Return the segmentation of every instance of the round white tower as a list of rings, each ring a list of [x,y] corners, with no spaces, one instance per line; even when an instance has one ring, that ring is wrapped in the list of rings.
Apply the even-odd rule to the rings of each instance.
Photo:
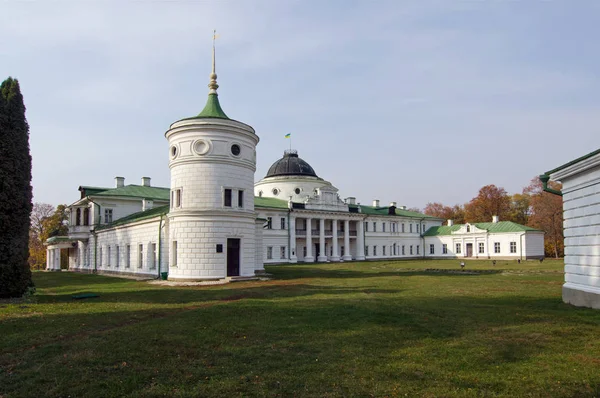
[[[203,280],[224,278],[230,276],[254,276],[256,270],[264,268],[257,263],[256,248],[256,215],[254,209],[253,183],[256,166],[256,146],[259,139],[251,126],[228,118],[219,104],[215,68],[215,51],[213,42],[213,56],[208,99],[205,107],[197,116],[180,120],[172,124],[165,135],[169,143],[169,165],[171,173],[171,207],[168,214],[169,224],[169,280]]]

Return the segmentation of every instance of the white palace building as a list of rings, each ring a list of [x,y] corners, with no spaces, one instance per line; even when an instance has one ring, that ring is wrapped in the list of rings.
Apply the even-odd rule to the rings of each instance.
[[[255,183],[256,149],[259,139],[251,126],[229,118],[222,109],[218,99],[213,47],[213,68],[210,78],[208,99],[205,108],[196,116],[174,122],[166,132],[171,183],[170,188],[152,187],[150,178],[143,177],[140,185],[126,184],[123,177],[116,177],[114,187],[79,186],[80,198],[69,207],[70,215],[68,236],[56,236],[47,240],[47,270],[60,270],[61,255],[68,255],[68,270],[156,277],[162,276],[175,281],[199,281],[252,277],[264,271],[264,264],[330,262],[361,260],[423,258],[505,258],[522,259],[543,257],[543,232],[514,223],[491,220],[487,223],[441,226],[444,220],[407,210],[393,202],[385,206],[374,200],[371,206],[361,205],[352,197],[341,200],[336,187],[316,174],[314,169],[293,150],[286,151],[270,168],[265,178]]]

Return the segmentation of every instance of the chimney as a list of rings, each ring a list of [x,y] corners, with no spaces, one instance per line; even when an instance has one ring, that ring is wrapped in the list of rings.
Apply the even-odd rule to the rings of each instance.
[[[393,201],[391,203],[390,201],[390,206],[398,207],[397,206],[397,202]]]
[[[346,203],[351,205],[355,205],[356,202],[355,201],[356,198],[354,197],[349,197],[347,198],[346,199]]]
[[[124,183],[125,179],[124,177],[117,177],[119,176],[115,177],[115,188],[117,188],[124,187]]]
[[[452,219],[448,219],[447,221],[447,225],[449,226],[453,226],[453,221]]]
[[[492,223],[498,223],[499,221],[499,217],[497,215],[493,215],[492,218]]]
[[[142,186],[146,186],[150,187],[151,185],[151,178],[149,177],[142,177]]]
[[[377,199],[376,199],[374,200],[373,201],[373,207],[379,207],[380,203],[381,202]]]
[[[142,202],[142,211],[144,211],[149,210],[153,208],[153,200],[147,199],[143,199]]]

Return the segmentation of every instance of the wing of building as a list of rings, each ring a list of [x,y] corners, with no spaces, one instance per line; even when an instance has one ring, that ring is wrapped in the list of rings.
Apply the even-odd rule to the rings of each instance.
[[[143,177],[140,185],[126,185],[123,177],[116,177],[114,188],[81,186],[79,199],[70,206],[69,235],[50,238],[47,242],[47,270],[60,270],[61,255],[67,253],[69,269],[87,272],[114,273],[153,277],[163,276],[176,281],[193,281],[252,277],[264,271],[264,264],[439,257],[527,258],[543,256],[543,233],[512,223],[500,222],[444,227],[442,219],[409,211],[393,202],[386,206],[374,200],[371,206],[360,204],[352,197],[340,198],[336,187],[316,174],[314,169],[293,150],[286,151],[281,158],[275,161],[264,178],[255,183],[257,135],[251,126],[229,118],[222,109],[217,94],[217,77],[213,63],[206,106],[198,115],[174,122],[166,133],[171,181],[170,188],[153,187],[149,178]]]
[[[565,281],[562,291],[563,301],[574,305],[595,308],[600,308],[600,149],[547,172],[540,177],[546,191],[563,196],[563,204],[565,249]],[[547,184],[550,180],[562,183],[562,193],[547,188]]]

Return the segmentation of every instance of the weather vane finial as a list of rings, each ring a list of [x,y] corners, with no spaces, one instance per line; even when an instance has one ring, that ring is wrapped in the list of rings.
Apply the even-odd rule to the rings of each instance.
[[[218,37],[217,33],[216,35],[216,30],[217,29],[213,30],[213,37],[212,58],[212,71],[210,75],[210,81],[208,86],[210,90],[209,89],[209,94],[217,94],[217,88],[219,87],[216,81],[217,77],[215,63],[215,41]]]

